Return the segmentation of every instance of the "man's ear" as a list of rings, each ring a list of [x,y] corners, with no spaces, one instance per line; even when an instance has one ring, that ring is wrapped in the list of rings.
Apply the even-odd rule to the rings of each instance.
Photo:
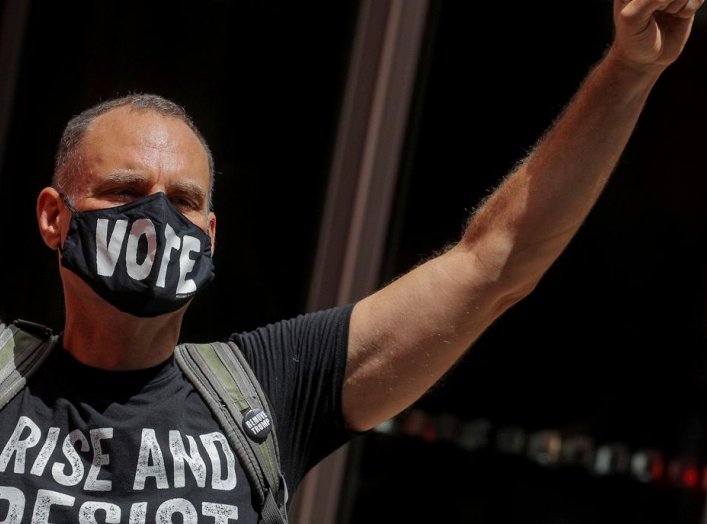
[[[61,245],[62,224],[63,212],[65,206],[59,193],[53,188],[47,187],[40,192],[37,202],[37,216],[40,233],[45,243],[50,249],[55,250]]]
[[[216,224],[217,222],[215,213],[210,211],[208,215],[208,232],[210,236],[211,240],[211,253],[213,257],[215,251],[216,235]]]

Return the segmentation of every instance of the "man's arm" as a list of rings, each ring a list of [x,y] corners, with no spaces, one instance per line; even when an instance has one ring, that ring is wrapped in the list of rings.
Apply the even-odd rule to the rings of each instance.
[[[531,291],[570,241],[596,201],[624,149],[652,87],[664,69],[678,57],[688,37],[695,13],[704,0],[613,0],[616,35],[611,48],[585,81],[567,108],[531,154],[476,211],[459,243],[443,254],[422,265],[356,305],[351,320],[347,368],[343,394],[344,417],[352,430],[367,430],[406,408],[428,390],[456,361],[496,318]]]

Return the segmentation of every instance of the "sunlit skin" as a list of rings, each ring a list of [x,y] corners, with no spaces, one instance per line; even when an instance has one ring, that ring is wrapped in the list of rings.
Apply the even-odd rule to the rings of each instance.
[[[87,131],[80,145],[79,181],[77,194],[70,196],[73,207],[78,211],[102,209],[121,205],[142,197],[161,192],[165,193],[174,206],[191,221],[211,236],[213,252],[216,229],[216,216],[207,208],[210,179],[208,158],[200,141],[188,126],[179,119],[163,116],[153,111],[120,107],[96,118]],[[140,318],[121,312],[103,300],[84,282],[70,271],[60,266],[60,272],[64,290],[66,310],[64,345],[73,356],[85,364],[105,369],[141,369],[159,364],[171,355],[177,342],[183,316],[188,304],[175,312],[152,318]],[[71,213],[55,189],[46,187],[39,195],[37,209],[40,232],[47,246],[56,251],[68,234]]]
[[[677,58],[686,43],[696,12],[705,0],[614,0],[615,40],[602,61],[592,71],[563,113],[530,154],[478,209],[457,246],[422,265],[354,306],[349,327],[347,362],[341,402],[344,419],[351,430],[367,430],[407,408],[439,380],[497,317],[532,290],[570,241],[599,196],[625,146],[651,90],[663,70]],[[154,114],[121,108],[97,118],[82,144],[81,189],[73,204],[79,210],[115,206],[162,190],[192,221],[214,237],[216,220],[207,208],[208,161],[199,140],[183,122]],[[173,353],[185,309],[153,319],[141,319],[116,311],[69,271],[61,269],[66,301],[65,347],[81,362],[106,369],[135,369],[157,364]],[[70,214],[54,189],[44,189],[37,202],[40,231],[49,248],[56,249],[66,236]]]

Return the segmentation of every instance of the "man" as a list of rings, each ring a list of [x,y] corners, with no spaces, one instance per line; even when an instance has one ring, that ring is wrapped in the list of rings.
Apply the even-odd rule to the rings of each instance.
[[[60,147],[53,186],[40,192],[37,207],[40,232],[48,247],[57,251],[67,307],[62,351],[54,352],[25,388],[0,413],[0,496],[9,502],[4,521],[169,522],[179,514],[184,522],[256,522],[250,489],[220,429],[205,404],[171,359],[188,302],[212,277],[210,257],[215,245],[216,217],[209,207],[213,163],[205,141],[175,105],[155,97],[131,97],[90,110],[69,122]],[[571,239],[600,194],[627,141],[649,93],[662,71],[680,55],[702,0],[614,0],[616,40],[555,125],[527,158],[476,212],[460,241],[452,248],[357,304],[305,316],[234,337],[267,393],[274,413],[287,484],[294,489],[308,468],[357,432],[365,431],[405,409],[433,385],[500,314],[528,294]]]

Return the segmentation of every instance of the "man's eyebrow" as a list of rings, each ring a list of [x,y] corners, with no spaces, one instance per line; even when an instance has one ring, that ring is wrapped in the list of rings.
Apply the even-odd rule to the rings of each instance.
[[[201,203],[205,200],[206,196],[205,190],[197,183],[190,180],[179,180],[170,185],[179,192],[192,198],[197,199]]]
[[[110,173],[101,179],[97,181],[99,185],[106,184],[116,183],[129,185],[134,184],[138,184],[149,183],[151,178],[149,175],[132,170],[117,170]]]

